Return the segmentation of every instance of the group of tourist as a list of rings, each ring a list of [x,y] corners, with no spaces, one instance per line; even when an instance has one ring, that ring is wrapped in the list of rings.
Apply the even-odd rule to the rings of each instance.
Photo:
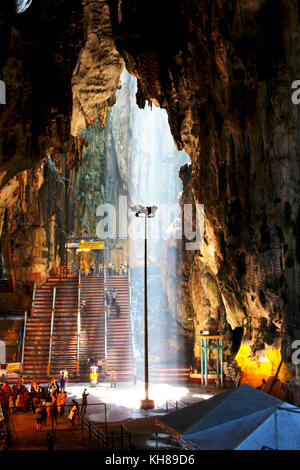
[[[9,411],[11,414],[15,408],[22,410],[26,409],[30,409],[31,401],[31,394],[26,388],[23,383],[23,379],[21,377],[18,382],[13,384],[11,388],[8,382],[0,384],[0,403],[3,413],[5,414]]]
[[[116,288],[114,288],[111,290],[105,288],[105,295],[106,305],[112,305],[112,306],[116,305],[117,301],[117,298],[118,294]]]
[[[120,264],[118,268],[115,264],[109,263],[108,262],[107,268],[107,272],[109,276],[117,276],[117,275],[121,276],[123,275],[127,275],[128,269],[128,265],[126,264]]]

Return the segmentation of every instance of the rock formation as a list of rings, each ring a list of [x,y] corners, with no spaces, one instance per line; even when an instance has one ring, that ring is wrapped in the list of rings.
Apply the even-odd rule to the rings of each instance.
[[[192,169],[191,181],[194,202],[205,204],[205,246],[198,253],[188,254],[186,277],[187,311],[191,308],[201,327],[207,315],[219,311],[233,328],[240,326],[244,328],[243,344],[251,346],[253,352],[262,346],[256,344],[262,320],[271,343],[275,341],[270,332],[275,330],[271,325],[280,327],[284,360],[289,365],[293,380],[297,380],[297,369],[291,363],[291,343],[299,335],[299,249],[298,222],[299,212],[298,134],[297,130],[298,110],[291,102],[291,83],[299,74],[297,55],[299,44],[299,29],[297,4],[287,1],[189,1],[154,1],[142,6],[133,0],[109,1],[116,45],[125,60],[126,68],[138,78],[137,101],[143,107],[147,98],[167,110],[172,133],[179,149],[184,147],[191,157]],[[250,322],[254,330],[250,336]]]
[[[195,351],[197,355],[197,333],[209,315],[217,318],[230,343],[235,328],[243,328],[242,344],[253,355],[270,347],[277,351],[281,339],[281,352],[294,382],[299,382],[298,369],[291,363],[292,341],[300,338],[299,291],[300,240],[299,235],[299,110],[291,101],[291,83],[300,76],[298,54],[300,41],[298,4],[289,0],[261,0],[254,2],[243,0],[171,0],[144,2],[133,0],[81,1],[36,1],[19,17],[11,7],[0,11],[0,38],[4,53],[0,60],[0,79],[6,81],[9,103],[0,110],[0,193],[2,224],[13,228],[13,220],[7,221],[10,206],[13,214],[22,204],[21,195],[30,198],[29,184],[36,178],[37,192],[43,187],[40,161],[52,154],[65,158],[69,168],[81,159],[83,143],[79,133],[87,124],[104,123],[107,110],[113,103],[124,59],[127,70],[138,78],[137,102],[142,108],[147,100],[166,109],[172,134],[179,150],[184,148],[191,157],[191,169],[183,171],[184,188],[183,201],[187,198],[205,206],[205,239],[201,250],[184,253],[181,266],[182,278],[178,295],[184,295],[185,304],[179,315],[180,322],[190,332],[195,331]],[[42,271],[50,267],[60,242],[51,234],[51,249],[41,222],[46,217],[37,211],[30,223],[35,224],[27,243],[48,246]],[[15,270],[9,258],[9,231],[2,241],[5,264]],[[53,234],[58,219],[53,208]],[[41,262],[31,259],[28,271]]]

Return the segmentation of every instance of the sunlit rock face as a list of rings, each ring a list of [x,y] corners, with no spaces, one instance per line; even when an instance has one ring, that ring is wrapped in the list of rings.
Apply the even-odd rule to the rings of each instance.
[[[81,193],[90,186],[82,181],[82,173],[86,179],[89,168],[74,172],[82,158],[84,142],[79,132],[98,118],[103,126],[108,107],[114,102],[114,95],[123,65],[123,61],[115,50],[111,35],[108,10],[104,2],[52,0],[43,2],[6,2],[5,9],[0,6],[0,37],[1,41],[0,76],[6,85],[7,104],[0,107],[0,191],[1,243],[6,273],[12,280],[15,289],[19,286],[21,290],[34,280],[39,282],[47,277],[51,268],[58,267],[63,261],[63,242],[61,233],[76,229],[86,222],[85,206],[75,206]],[[54,169],[44,173],[49,155],[54,156]],[[20,227],[16,223],[20,213],[25,220],[24,226]],[[77,92],[81,87],[81,98]]]
[[[95,2],[91,0],[82,1],[83,7],[83,16],[86,27],[86,40],[84,46],[81,51],[72,79],[73,107],[71,130],[72,135],[78,136],[81,130],[91,125],[95,125],[99,118],[103,128],[107,112],[115,102],[115,93],[120,83],[119,78],[124,67],[124,61],[116,50],[111,29],[109,10],[105,0]]]
[[[1,58],[1,78],[6,84],[7,104],[1,107],[0,132],[1,136],[0,155],[1,189],[17,174],[31,167],[50,153],[49,149],[53,147],[57,153],[66,153],[70,150],[78,160],[70,134],[70,116],[72,109],[72,96],[71,79],[80,51],[84,44],[84,28],[82,20],[82,10],[80,1],[75,0],[72,4],[66,1],[56,2],[51,1],[35,2],[22,14],[16,14],[14,2],[7,2],[5,9],[1,7],[0,24],[2,49]]]
[[[5,8],[0,7],[1,55],[0,61],[1,79],[5,82],[7,95],[6,105],[0,107],[0,184],[1,244],[6,272],[11,279],[14,290],[13,295],[7,295],[7,303],[3,308],[24,308],[28,305],[33,281],[40,282],[47,277],[50,269],[60,264],[63,245],[61,234],[69,223],[64,198],[65,192],[64,183],[59,181],[57,170],[49,166],[47,157],[53,155],[62,176],[67,176],[68,168],[78,163],[82,150],[82,143],[70,137],[70,117],[72,109],[72,98],[71,79],[80,51],[84,44],[84,31],[81,2],[76,0],[71,3],[66,1],[26,2],[17,2],[17,12],[15,2],[5,2]]]
[[[140,8],[138,2],[131,0],[109,1],[117,49],[124,57],[128,70],[138,77],[138,104],[143,107],[147,98],[167,109],[172,133],[179,149],[184,147],[191,157],[193,172],[188,182],[192,187],[194,202],[205,204],[207,246],[204,251],[187,255],[185,289],[189,292],[186,310],[199,318],[199,328],[208,314],[220,314],[232,328],[239,326],[244,328],[243,345],[251,346],[253,351],[265,343],[260,331],[270,330],[272,323],[280,328],[282,352],[294,380],[298,380],[297,370],[291,363],[291,342],[299,337],[299,199],[298,134],[297,130],[298,110],[291,102],[291,84],[300,74],[297,56],[299,48],[299,28],[297,4],[288,2],[226,2],[216,1],[162,2],[154,1]],[[260,325],[264,318],[268,324],[264,327]]]
[[[1,244],[5,265],[6,274],[10,279],[14,290],[18,292],[29,293],[34,280],[38,285],[49,277],[49,271],[59,266],[64,259],[64,245],[71,215],[72,206],[71,202],[73,198],[71,180],[75,183],[74,171],[65,173],[66,159],[58,158],[55,165],[55,156],[51,156],[31,170],[26,170],[16,177],[17,183],[14,193],[15,197],[11,199],[11,204],[2,211],[2,231]],[[23,298],[19,307],[25,303]]]

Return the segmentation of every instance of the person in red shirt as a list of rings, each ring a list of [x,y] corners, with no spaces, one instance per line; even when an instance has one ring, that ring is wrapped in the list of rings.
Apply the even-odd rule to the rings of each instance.
[[[11,390],[8,382],[7,382],[3,385],[2,389],[4,393],[9,395],[11,394]]]

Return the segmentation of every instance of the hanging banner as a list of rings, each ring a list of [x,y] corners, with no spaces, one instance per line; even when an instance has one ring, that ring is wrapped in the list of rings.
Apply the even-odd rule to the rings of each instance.
[[[89,242],[80,242],[79,245],[79,249],[99,250],[103,250],[104,248],[104,241],[93,241]]]
[[[10,363],[8,364],[7,365],[7,374],[10,374],[14,372],[15,371],[20,370],[21,366],[21,363]]]

